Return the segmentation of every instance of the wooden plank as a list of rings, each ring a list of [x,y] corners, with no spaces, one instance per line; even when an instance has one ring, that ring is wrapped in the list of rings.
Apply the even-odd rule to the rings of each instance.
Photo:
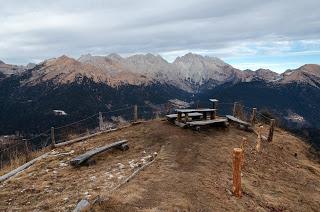
[[[207,120],[197,121],[187,122],[187,125],[192,126],[202,126],[218,123],[223,123],[227,122],[227,119],[223,118],[218,118],[216,119],[211,120]]]
[[[70,161],[70,164],[76,166],[77,166],[86,161],[90,158],[100,153],[111,149],[115,147],[120,147],[122,145],[127,143],[127,140],[122,140],[111,144],[109,144],[105,146],[96,148],[89,151],[83,154],[78,156]]]
[[[50,153],[46,153],[30,161],[19,167],[4,175],[0,177],[0,182],[4,181],[14,176],[23,171],[32,165],[37,161],[40,160],[48,155]]]
[[[176,112],[185,113],[189,113],[198,112],[200,113],[205,112],[209,112],[216,111],[216,109],[204,108],[202,109],[176,109]]]
[[[230,115],[226,115],[227,119],[229,120],[245,126],[247,127],[251,126],[251,124],[247,122],[241,120],[235,117]]]
[[[194,112],[196,113],[189,113],[188,116],[191,117],[198,117],[202,116],[202,113]],[[178,115],[179,114],[169,114],[165,116],[169,119],[176,119]],[[183,117],[186,115],[182,114],[182,118]]]

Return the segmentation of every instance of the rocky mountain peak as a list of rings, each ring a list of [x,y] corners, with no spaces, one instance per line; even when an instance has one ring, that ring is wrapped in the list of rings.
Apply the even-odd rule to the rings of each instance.
[[[282,80],[281,78],[281,83],[290,83],[294,82],[298,83],[309,84],[316,87],[319,87],[320,81],[320,65],[316,64],[307,64],[295,69],[290,69],[281,74]]]
[[[115,53],[112,53],[107,56],[107,57],[113,60],[119,61],[124,59],[120,56],[120,55]]]
[[[254,75],[256,78],[263,79],[269,81],[276,80],[280,76],[279,74],[268,69],[259,69],[255,71]]]
[[[0,64],[6,64],[1,60],[0,60]]]

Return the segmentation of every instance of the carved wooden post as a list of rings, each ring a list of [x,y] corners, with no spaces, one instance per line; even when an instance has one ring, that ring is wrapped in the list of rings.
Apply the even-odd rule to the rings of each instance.
[[[257,108],[253,108],[252,111],[251,122],[251,124],[253,127],[256,121],[256,114]]]
[[[103,113],[99,112],[99,130],[102,131],[103,129],[103,119],[102,114]]]
[[[133,120],[134,119],[133,121],[136,122],[138,121],[138,106],[136,105],[134,105],[134,112],[133,110],[134,114]]]
[[[237,113],[237,108],[238,102],[234,102],[233,111],[233,116],[236,117]]]
[[[234,148],[233,151],[233,194],[237,197],[241,197],[242,192],[241,189],[241,165],[243,150],[240,148]]]
[[[274,131],[275,119],[271,119],[270,122],[270,126],[269,133],[267,141],[270,142],[272,142],[273,138]]]
[[[54,127],[51,127],[51,147],[54,148],[55,146],[55,136]]]
[[[182,113],[180,112],[178,112],[177,119],[178,122],[181,122],[182,117]]]

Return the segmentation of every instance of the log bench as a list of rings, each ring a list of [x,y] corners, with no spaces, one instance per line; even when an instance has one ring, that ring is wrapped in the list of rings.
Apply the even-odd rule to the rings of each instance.
[[[251,126],[251,124],[242,120],[239,119],[235,117],[230,115],[226,115],[226,118],[231,122],[239,124],[239,126],[243,126],[246,130],[250,130],[249,129]]]
[[[129,148],[127,144],[127,140],[121,140],[107,145],[105,146],[99,147],[91,150],[70,160],[70,164],[74,166],[79,166],[83,164],[83,163],[87,161],[94,156],[98,154],[114,148],[117,148],[122,150],[126,150]]]

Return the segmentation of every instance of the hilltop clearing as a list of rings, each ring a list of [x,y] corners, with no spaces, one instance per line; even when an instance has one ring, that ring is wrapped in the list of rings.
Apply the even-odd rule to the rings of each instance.
[[[19,175],[1,184],[0,199],[0,209],[22,209],[28,211],[36,209],[54,211],[71,211],[81,199],[87,198],[93,205],[92,211],[122,211],[197,210],[210,211],[233,210],[268,211],[317,211],[320,206],[320,164],[309,157],[308,147],[303,141],[280,129],[275,130],[273,143],[262,143],[262,153],[255,152],[256,134],[239,130],[231,126],[227,129],[221,128],[214,128],[198,132],[176,127],[165,121],[156,120],[146,122],[93,138],[84,142],[54,149],[46,158],[38,162]],[[126,151],[115,150],[101,154],[95,157],[95,164],[78,168],[74,168],[69,165],[68,161],[92,148],[104,145],[122,139],[127,139],[130,149]],[[241,145],[242,137],[246,137],[249,141],[245,148],[245,163],[242,176],[243,196],[239,199],[232,195],[232,149]],[[154,162],[140,172],[136,176],[113,192],[110,192],[121,183],[137,169],[135,165],[139,161],[143,163],[150,156],[155,157]]]

